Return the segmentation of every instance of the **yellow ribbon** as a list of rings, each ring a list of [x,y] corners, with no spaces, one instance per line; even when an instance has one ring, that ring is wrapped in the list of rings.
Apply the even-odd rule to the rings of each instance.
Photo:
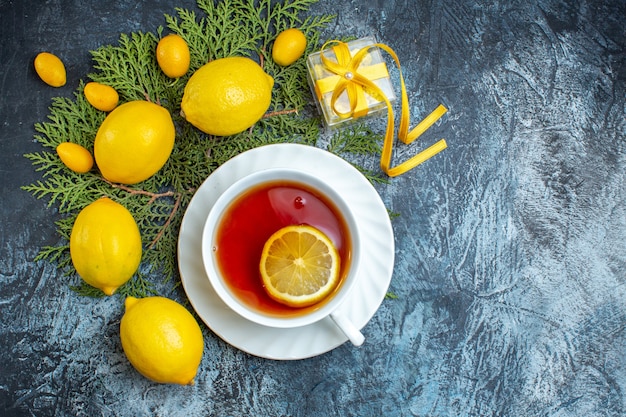
[[[383,146],[380,165],[382,170],[391,177],[400,175],[410,170],[448,147],[446,141],[442,139],[433,145],[394,167],[390,167],[393,148],[393,138],[395,130],[393,108],[391,103],[384,93],[359,67],[371,48],[377,47],[388,53],[394,60],[399,70],[401,86],[401,114],[398,135],[399,140],[406,144],[410,144],[448,111],[444,106],[440,105],[409,132],[409,123],[410,115],[408,97],[398,57],[392,49],[384,44],[376,43],[363,48],[358,51],[352,56],[347,44],[336,40],[332,40],[325,43],[321,50],[327,49],[329,45],[334,44],[333,49],[337,63],[320,54],[322,63],[327,70],[339,76],[333,91],[330,103],[333,110],[340,118],[359,117],[367,114],[367,106],[363,106],[365,93],[385,103],[388,111],[388,121]],[[339,112],[336,107],[337,100],[345,91],[347,95],[350,107],[348,112]]]

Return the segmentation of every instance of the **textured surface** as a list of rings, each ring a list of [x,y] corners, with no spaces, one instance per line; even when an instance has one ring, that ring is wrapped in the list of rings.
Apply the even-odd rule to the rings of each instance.
[[[397,250],[391,289],[399,298],[386,300],[364,331],[367,341],[360,349],[345,345],[316,358],[287,363],[254,358],[230,347],[205,329],[206,350],[195,387],[155,385],[138,375],[123,357],[118,336],[121,300],[90,300],[74,295],[52,264],[31,262],[41,245],[55,243],[54,210],[18,188],[39,178],[23,154],[41,149],[33,140],[33,123],[44,120],[52,96],[72,94],[78,80],[90,71],[89,50],[117,41],[120,32],[153,31],[176,6],[194,8],[190,0],[138,2],[125,1],[0,0],[0,151],[2,225],[0,239],[0,416],[77,416],[258,416],[621,416],[626,414],[626,28],[626,4],[622,1],[445,1],[345,1],[327,37],[373,34],[398,52],[407,83],[414,119],[419,119],[441,102],[451,110],[420,142],[446,137],[450,148],[430,162],[378,189],[387,206],[401,215],[393,221]],[[32,59],[41,50],[62,51],[71,83],[59,90],[45,87],[34,74]],[[313,12],[335,12],[336,2],[321,0]],[[415,151],[416,146],[399,148],[397,157]]]

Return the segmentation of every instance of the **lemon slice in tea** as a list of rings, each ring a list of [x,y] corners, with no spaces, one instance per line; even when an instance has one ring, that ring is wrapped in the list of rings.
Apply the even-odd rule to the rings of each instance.
[[[270,297],[281,303],[294,307],[304,307],[312,305],[322,300],[332,292],[339,282],[340,264],[340,257],[337,250],[331,241],[323,232],[309,225],[294,225],[282,228],[273,234],[266,242],[263,249],[260,264],[260,271],[265,288]]]

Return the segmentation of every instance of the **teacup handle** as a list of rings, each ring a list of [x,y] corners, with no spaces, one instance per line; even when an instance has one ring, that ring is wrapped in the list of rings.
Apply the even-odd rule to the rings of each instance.
[[[330,316],[334,322],[342,331],[346,335],[350,341],[354,346],[361,346],[365,340],[364,336],[348,318],[336,311],[332,313],[331,312]]]

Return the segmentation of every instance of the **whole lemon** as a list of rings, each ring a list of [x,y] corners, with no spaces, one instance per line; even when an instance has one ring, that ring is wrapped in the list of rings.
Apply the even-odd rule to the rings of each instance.
[[[138,100],[125,103],[115,108],[104,120],[98,130],[94,144],[94,154],[96,163],[104,177],[109,181],[126,184],[133,184],[146,180],[160,170],[167,161],[173,149],[175,137],[175,128],[169,111],[163,107],[147,101]]]
[[[292,64],[302,56],[306,48],[307,42],[306,38],[303,32],[294,28],[290,28],[280,33],[274,42],[272,50],[272,59],[278,64],[282,66],[287,66]]]
[[[176,34],[169,34],[160,40],[157,45],[156,52],[156,56],[158,64],[162,71],[170,78],[177,78],[186,74],[190,65],[190,52],[186,41],[180,36]]]
[[[181,104],[182,114],[191,124],[208,134],[220,136],[232,135],[246,130],[259,120],[265,114],[271,103],[271,92],[274,82],[273,78],[264,72],[262,68],[253,60],[243,57],[228,57],[212,61],[198,69],[190,78],[185,88]]]
[[[131,213],[122,205],[104,196],[85,207],[78,215],[71,230],[69,247],[72,262],[77,272],[85,282],[102,290],[106,295],[111,295],[123,284],[131,278],[136,271],[140,263],[142,255],[142,242],[138,227]]]
[[[202,356],[204,347],[203,335],[197,322],[187,309],[176,302],[167,298],[154,296],[140,299],[129,297],[125,299],[125,311],[120,324],[120,337],[124,352],[130,362],[137,371],[146,377],[156,382],[186,385],[193,385]]]
[[[40,52],[35,58],[34,63],[35,71],[44,82],[49,85],[55,87],[60,87],[66,84],[66,70],[64,65],[60,58],[53,54],[48,52]]]

